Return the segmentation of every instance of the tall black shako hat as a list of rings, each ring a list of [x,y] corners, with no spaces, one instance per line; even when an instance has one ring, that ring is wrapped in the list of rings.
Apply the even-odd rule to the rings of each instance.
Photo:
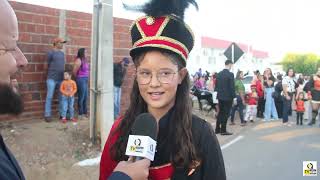
[[[150,50],[155,48],[164,49],[172,52],[177,54],[181,57],[184,62],[183,63],[185,66],[188,56],[194,45],[194,36],[192,31],[188,25],[184,23],[184,13],[186,8],[191,4],[198,8],[198,6],[195,0],[151,0],[150,2],[142,6],[136,7],[131,7],[124,4],[124,7],[129,10],[142,11],[147,15],[142,17],[141,17],[134,21],[130,29],[131,33],[133,47],[130,51],[130,56],[134,59],[139,53]]]

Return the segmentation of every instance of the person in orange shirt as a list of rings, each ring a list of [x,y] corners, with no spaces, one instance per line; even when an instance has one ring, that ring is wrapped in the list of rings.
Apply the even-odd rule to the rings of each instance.
[[[61,101],[62,105],[62,115],[61,113],[62,119],[61,118],[62,123],[67,123],[66,115],[68,110],[69,110],[70,118],[73,122],[77,122],[77,121],[74,117],[74,96],[77,91],[77,87],[76,82],[71,79],[71,73],[69,72],[64,72],[64,81],[62,82],[60,87],[60,91],[62,95]]]
[[[304,92],[300,92],[297,97],[296,102],[296,108],[297,116],[297,120],[296,124],[299,125],[299,124],[302,125],[303,117],[305,110],[304,103],[305,101],[304,96]]]

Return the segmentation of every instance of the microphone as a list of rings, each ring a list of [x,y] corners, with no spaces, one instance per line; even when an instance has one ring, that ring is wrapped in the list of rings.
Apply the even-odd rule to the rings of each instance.
[[[127,146],[126,149],[126,155],[129,156],[133,157],[133,161],[140,160],[144,158],[148,159],[153,162],[156,149],[157,129],[157,123],[154,117],[149,113],[143,113],[139,115],[138,115],[135,120],[131,130],[133,134],[129,135]]]

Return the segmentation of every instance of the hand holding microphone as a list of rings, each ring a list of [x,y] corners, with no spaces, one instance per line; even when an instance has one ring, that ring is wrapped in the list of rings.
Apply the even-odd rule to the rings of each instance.
[[[150,160],[146,159],[145,159],[134,162],[130,161],[123,161],[119,162],[117,166],[114,170],[114,172],[121,172],[127,175],[133,180],[147,180],[149,173]],[[120,180],[120,177],[119,179],[116,180]]]

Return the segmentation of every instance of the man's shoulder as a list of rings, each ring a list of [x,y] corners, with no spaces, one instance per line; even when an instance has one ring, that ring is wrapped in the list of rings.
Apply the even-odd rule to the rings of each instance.
[[[47,55],[52,55],[53,54],[53,50],[49,50],[47,53]]]
[[[225,69],[221,70],[217,75],[218,76],[224,75],[226,73]]]
[[[56,50],[52,49],[48,51],[47,54],[50,55],[60,54],[64,55],[64,52],[60,50]]]
[[[63,51],[52,49],[51,49],[47,52],[50,53],[61,52]]]
[[[233,76],[233,73],[227,69],[223,69],[223,70],[219,72],[222,74],[230,74],[231,75],[232,74]]]

